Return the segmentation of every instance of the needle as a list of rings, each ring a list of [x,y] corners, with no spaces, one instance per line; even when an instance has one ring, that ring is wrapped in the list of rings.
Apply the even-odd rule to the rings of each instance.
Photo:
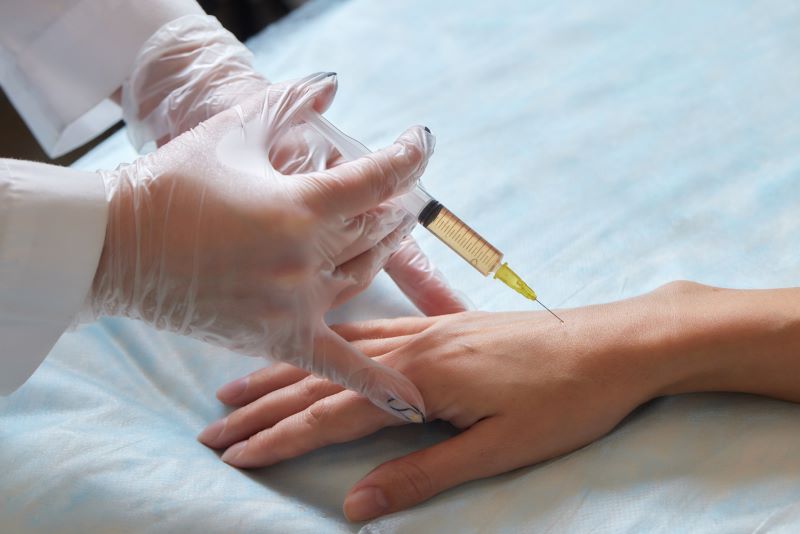
[[[536,301],[538,303],[546,310],[563,324],[565,324],[564,323],[563,319],[562,319],[549,308],[544,304],[537,298]]]
[[[563,324],[563,320],[539,300],[536,294],[513,270],[508,267],[507,263],[503,263],[495,273],[494,278],[499,280],[527,299],[536,301],[540,305]]]

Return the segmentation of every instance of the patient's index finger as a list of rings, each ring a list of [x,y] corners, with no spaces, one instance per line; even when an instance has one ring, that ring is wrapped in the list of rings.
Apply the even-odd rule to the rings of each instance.
[[[230,406],[243,406],[250,403],[264,395],[287,386],[301,380],[310,374],[304,370],[285,363],[278,363],[255,371],[246,376],[225,384],[217,390],[217,398],[222,402]]]
[[[268,466],[312,451],[331,444],[348,442],[368,435],[386,426],[404,423],[373,405],[370,401],[351,391],[343,391],[335,395],[324,398],[304,410],[284,419],[268,429],[264,430],[247,440],[228,449],[221,459],[236,467],[249,468]]]
[[[249,404],[236,410],[224,419],[222,430],[211,435],[211,431],[202,433],[199,439],[208,446],[216,449],[228,447],[235,443],[248,438],[307,408],[322,398],[333,395],[341,391],[342,387],[323,379],[312,376],[307,377],[284,388],[269,393]]]
[[[436,322],[437,318],[416,316],[389,319],[377,319],[353,323],[344,323],[329,326],[333,331],[346,340],[351,342],[368,339],[383,339],[418,334]]]

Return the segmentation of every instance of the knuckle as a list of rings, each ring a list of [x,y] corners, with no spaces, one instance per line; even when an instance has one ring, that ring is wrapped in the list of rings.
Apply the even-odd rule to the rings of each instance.
[[[306,207],[313,221],[324,214],[327,207],[339,181],[336,178],[332,173],[324,171],[321,171],[308,174],[303,183],[301,196],[303,205]]]
[[[393,357],[391,361],[395,361],[396,357],[396,364],[392,366],[414,383],[420,391],[427,390],[428,384],[427,376],[432,366],[430,361],[426,362],[424,357],[420,357],[410,350],[403,350],[403,354],[399,354],[399,350],[392,354]]]
[[[433,480],[427,472],[414,462],[404,459],[396,460],[395,470],[399,485],[406,487],[406,492],[414,502],[427,499],[433,494],[434,490]]]
[[[288,303],[286,298],[278,292],[273,289],[273,291],[257,291],[255,297],[251,299],[252,303],[251,309],[255,312],[255,323],[252,327],[257,328],[267,326],[265,323],[285,315],[285,309]]]
[[[317,378],[313,376],[309,376],[301,380],[299,384],[302,390],[302,394],[306,397],[316,398],[319,397],[322,391],[324,382]]]
[[[301,241],[311,238],[315,233],[320,223],[319,215],[309,209],[298,209],[290,211],[292,217],[286,217],[283,221],[292,221],[285,230],[293,237]]]
[[[271,439],[273,434],[270,429],[265,429],[250,437],[247,441],[248,443],[247,448],[254,451],[261,450],[269,450],[271,446]]]
[[[384,171],[384,167],[374,157],[370,157],[363,168],[360,178],[368,182],[371,197],[377,201],[388,198],[392,195],[394,189],[392,176],[388,176]],[[395,175],[390,161],[389,167],[392,171],[391,175]]]
[[[380,319],[367,319],[353,325],[370,334],[370,335],[364,337],[368,339],[373,339],[382,337],[383,332],[386,331],[389,325],[387,320],[379,318]],[[342,326],[352,326],[346,324]]]
[[[359,238],[371,238],[373,233],[374,233],[377,225],[377,217],[373,214],[369,213],[365,213],[352,218],[352,229],[353,235]]]
[[[297,250],[295,254],[287,254],[285,257],[276,259],[275,264],[263,270],[268,274],[269,278],[268,283],[270,285],[267,298],[277,291],[278,294],[292,292],[307,285],[314,277],[314,266],[311,259],[307,257],[303,250]],[[290,295],[283,295],[285,300]]]
[[[317,428],[324,425],[328,419],[330,414],[330,404],[328,403],[326,397],[316,402],[303,411],[302,420],[305,425],[313,428]]]

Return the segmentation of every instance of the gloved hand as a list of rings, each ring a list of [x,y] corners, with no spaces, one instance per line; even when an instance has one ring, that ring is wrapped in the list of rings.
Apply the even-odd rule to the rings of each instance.
[[[122,99],[123,111],[131,140],[138,149],[149,143],[162,144],[199,123],[253,95],[262,93],[271,83],[252,68],[252,53],[211,16],[189,15],[166,24],[146,42],[135,61],[131,75],[123,88]],[[412,237],[407,237],[386,265],[386,270],[398,286],[421,311],[428,315],[454,313],[465,310],[465,304],[455,295],[444,277],[432,264]],[[273,146],[273,167],[285,174],[325,170],[341,163],[339,154],[333,146],[309,128],[300,127]],[[331,82],[318,93],[311,105],[316,111],[322,113],[329,107],[336,90],[335,76],[331,76]],[[281,92],[286,84],[275,84]],[[351,295],[364,288],[353,288]]]
[[[201,124],[152,153],[116,170],[103,173],[109,204],[107,234],[91,297],[93,315],[119,315],[143,320],[158,328],[171,330],[253,356],[273,356],[359,392],[383,409],[412,421],[420,421],[425,407],[417,389],[402,375],[363,355],[324,325],[323,316],[340,295],[371,280],[416,222],[390,199],[413,188],[434,148],[434,138],[420,126],[407,130],[396,143],[369,156],[325,170],[286,176],[273,169],[269,159],[275,139],[296,135],[294,121],[331,83],[317,76],[259,94]]]

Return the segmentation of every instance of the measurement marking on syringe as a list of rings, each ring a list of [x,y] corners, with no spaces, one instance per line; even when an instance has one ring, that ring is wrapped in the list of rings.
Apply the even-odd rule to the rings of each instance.
[[[447,227],[446,225],[447,231],[447,233],[448,237],[452,237],[458,234],[459,230],[461,229],[457,222],[453,221],[454,222],[448,222]]]
[[[475,254],[475,256],[482,260],[485,258],[486,254],[485,246],[480,247],[478,250]]]
[[[446,244],[458,254],[473,265],[478,270],[485,275],[497,264],[502,255],[479,235],[471,229],[457,217],[444,208],[427,227],[439,237]]]

